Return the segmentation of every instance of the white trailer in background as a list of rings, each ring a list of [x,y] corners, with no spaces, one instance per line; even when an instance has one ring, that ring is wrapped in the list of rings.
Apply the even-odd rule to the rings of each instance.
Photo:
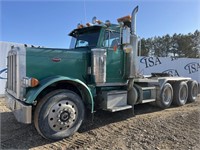
[[[23,44],[11,42],[8,42],[0,41],[0,97],[4,97],[5,89],[5,87],[7,79],[7,54],[8,52],[11,48],[11,46],[20,46],[31,47],[32,45]]]

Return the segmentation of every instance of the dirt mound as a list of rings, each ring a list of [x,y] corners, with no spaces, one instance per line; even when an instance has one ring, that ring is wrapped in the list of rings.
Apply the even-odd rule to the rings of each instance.
[[[4,149],[65,149],[115,149],[135,149],[139,150],[148,149],[176,149],[185,150],[192,149],[196,150],[200,149],[200,97],[197,102],[188,104],[181,107],[173,107],[163,110],[148,104],[137,105],[135,110],[136,116],[133,118],[130,111],[126,111],[111,113],[103,111],[99,111],[95,114],[93,122],[89,119],[91,117],[88,115],[86,120],[81,127],[78,132],[69,138],[54,142],[44,139],[38,134],[33,125],[25,125],[17,122],[11,112],[6,108],[3,98],[0,102],[1,122],[1,148]]]

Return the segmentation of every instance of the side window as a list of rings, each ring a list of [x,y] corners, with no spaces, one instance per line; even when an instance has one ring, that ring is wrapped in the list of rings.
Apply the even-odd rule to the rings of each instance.
[[[71,40],[69,49],[70,48],[71,49],[75,48],[76,42],[76,38],[72,37]]]
[[[112,47],[116,45],[120,44],[120,33],[118,32],[110,31],[106,31],[104,37],[103,46],[106,47]]]
[[[76,44],[76,47],[85,47],[89,45],[88,42],[89,41],[79,40],[78,40]]]

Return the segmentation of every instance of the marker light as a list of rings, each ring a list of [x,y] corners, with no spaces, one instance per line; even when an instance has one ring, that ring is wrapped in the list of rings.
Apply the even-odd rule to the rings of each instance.
[[[92,26],[92,24],[90,23],[86,23],[87,28],[88,27]]]
[[[108,20],[107,21],[106,19],[105,24],[108,28],[111,24],[112,23]]]
[[[93,17],[92,19],[92,23],[95,24],[97,23],[100,24],[103,22],[99,20],[98,21],[96,17]]]
[[[103,21],[97,20],[95,21],[99,24],[103,23],[101,22]]]
[[[118,22],[131,22],[131,17],[132,16],[128,15],[117,19]]]
[[[84,25],[79,23],[77,26],[78,29],[80,29],[84,27]]]

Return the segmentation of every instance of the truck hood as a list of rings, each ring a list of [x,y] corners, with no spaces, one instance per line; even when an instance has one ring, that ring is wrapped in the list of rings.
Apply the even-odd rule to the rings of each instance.
[[[69,77],[79,79],[84,82],[84,79],[87,74],[87,69],[90,62],[90,49],[86,47],[87,48],[67,49],[46,48],[27,48],[26,51],[26,76],[30,77],[34,77],[40,80],[47,77],[51,76],[60,75]]]

